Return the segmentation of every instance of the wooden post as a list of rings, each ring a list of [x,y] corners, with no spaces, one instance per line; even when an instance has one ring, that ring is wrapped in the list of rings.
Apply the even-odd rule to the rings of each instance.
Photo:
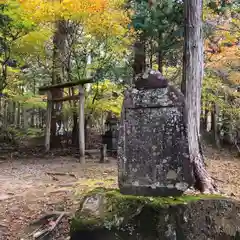
[[[84,164],[85,162],[85,142],[84,125],[84,89],[83,85],[80,85],[79,88],[79,122],[79,149],[80,159],[80,163]]]
[[[52,105],[52,96],[51,91],[48,91],[47,94],[47,113],[46,124],[45,141],[45,150],[48,151],[50,150],[50,143],[51,127],[51,121]]]

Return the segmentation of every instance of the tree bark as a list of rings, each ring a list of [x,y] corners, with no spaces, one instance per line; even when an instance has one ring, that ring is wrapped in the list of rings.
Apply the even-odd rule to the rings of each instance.
[[[84,113],[84,88],[81,84],[79,87],[79,96],[80,94],[79,103],[79,149],[80,159],[80,163],[83,164],[85,163],[85,136],[84,131],[85,129],[84,124],[85,120]]]
[[[14,100],[12,103],[12,115],[11,124],[15,124],[16,108],[16,103]]]
[[[162,33],[159,33],[158,46],[158,55],[157,57],[158,69],[162,74],[163,72],[163,59],[162,44]]]
[[[45,149],[47,153],[50,149],[50,144],[51,128],[51,121],[52,105],[52,100],[51,102],[52,96],[50,91],[48,91],[47,96],[47,113],[46,120],[45,137]]]
[[[56,29],[53,38],[53,58],[52,79],[52,84],[57,84],[63,82],[64,82],[65,65],[66,59],[65,60],[67,33],[66,28],[67,28],[65,20],[58,20],[56,23]],[[52,104],[51,125],[51,146],[55,147],[54,143],[58,143],[56,136],[57,129],[56,126],[57,120],[56,111],[57,111],[62,108],[62,103],[55,103],[53,104]],[[59,89],[54,90],[56,91],[52,91],[52,98],[59,98],[63,97],[63,92]]]
[[[216,147],[220,149],[221,148],[220,139],[219,132],[220,134],[219,127],[219,123],[218,125],[219,119],[219,107],[217,103],[214,103],[214,107],[213,122],[213,127],[214,139]]]
[[[183,75],[182,90],[185,95],[186,101],[187,116],[188,136],[190,160],[194,170],[195,180],[195,188],[203,192],[215,192],[215,186],[205,167],[205,166],[201,149],[200,138],[200,125],[201,103],[201,91],[203,75],[203,47],[202,24],[202,0],[184,0],[185,28],[183,67]]]
[[[20,103],[16,104],[18,105],[17,110],[17,115],[16,119],[17,127],[20,128],[21,126],[21,104]]]
[[[163,72],[163,60],[162,51],[160,48],[158,51],[158,69],[162,74]]]
[[[22,107],[23,111],[23,126],[25,130],[27,130],[29,126],[28,121],[28,116],[29,118],[26,106],[23,105],[23,109]]]
[[[133,63],[134,76],[135,78],[135,76],[144,72],[146,67],[146,54],[145,43],[145,39],[143,35],[143,33],[140,37],[140,39],[135,42],[134,47],[134,65]]]
[[[6,98],[4,99],[3,110],[3,124],[6,129],[8,125],[7,117],[8,109],[7,105],[8,107],[8,102]]]
[[[74,110],[72,118],[73,116],[73,121],[72,136],[72,145],[74,146],[78,146],[79,140],[79,136],[78,138],[79,132],[78,120],[78,116],[75,108]]]

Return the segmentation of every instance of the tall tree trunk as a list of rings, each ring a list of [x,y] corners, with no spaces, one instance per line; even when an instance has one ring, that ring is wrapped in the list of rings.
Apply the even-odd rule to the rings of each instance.
[[[53,47],[54,45],[53,54],[53,59],[52,80],[52,84],[57,84],[65,81],[64,80],[65,58],[67,34],[66,28],[67,28],[65,20],[58,20],[56,23],[56,29],[53,38]],[[62,105],[62,103],[55,103],[53,104],[52,104],[51,125],[51,146],[55,148],[58,144],[58,142],[56,138],[57,126],[56,128],[57,118],[56,111],[61,111]],[[61,98],[63,95],[63,91],[62,93],[61,89],[57,89],[54,91],[52,91],[52,98]]]
[[[184,92],[186,99],[187,119],[188,133],[189,149],[190,159],[193,165],[196,182],[195,183],[195,187],[202,192],[214,192],[215,188],[214,184],[205,167],[202,153],[201,148],[200,139],[200,125],[201,103],[201,91],[203,75],[203,48],[202,25],[202,0],[184,0],[185,26],[184,52],[183,67],[183,74],[182,91]]]

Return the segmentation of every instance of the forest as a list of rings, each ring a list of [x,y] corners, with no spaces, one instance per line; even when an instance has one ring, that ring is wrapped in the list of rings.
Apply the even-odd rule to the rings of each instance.
[[[118,188],[117,144],[118,138],[117,127],[120,123],[125,91],[135,86],[136,80],[140,75],[150,71],[159,73],[184,96],[188,112],[186,120],[189,127],[188,134],[190,155],[193,159],[195,184],[196,190],[201,192],[218,190],[235,199],[240,200],[240,189],[238,185],[240,178],[240,14],[240,4],[238,0],[83,0],[56,0],[52,1],[30,0],[0,0],[0,164],[2,171],[0,175],[0,239],[43,239],[43,232],[35,230],[26,230],[27,226],[35,221],[44,213],[52,211],[59,218],[43,223],[44,227],[51,226],[49,232],[57,231],[51,239],[68,239],[70,213],[76,211],[82,194],[97,187]]]

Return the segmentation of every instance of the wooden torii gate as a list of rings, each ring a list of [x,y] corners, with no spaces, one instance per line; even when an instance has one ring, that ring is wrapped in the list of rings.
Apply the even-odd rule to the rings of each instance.
[[[54,85],[44,86],[40,87],[39,90],[40,94],[42,93],[46,94],[47,92],[47,115],[46,122],[45,143],[45,150],[48,151],[50,150],[51,132],[52,109],[54,103],[67,101],[72,100],[79,100],[79,147],[80,161],[81,163],[85,163],[85,145],[84,124],[84,91],[84,85],[88,83],[92,83],[94,81],[91,79],[82,79],[82,80],[71,82],[62,83]],[[53,98],[53,91],[60,90],[67,88],[73,87],[75,86],[79,86],[79,94],[77,95],[67,96],[59,98]]]

